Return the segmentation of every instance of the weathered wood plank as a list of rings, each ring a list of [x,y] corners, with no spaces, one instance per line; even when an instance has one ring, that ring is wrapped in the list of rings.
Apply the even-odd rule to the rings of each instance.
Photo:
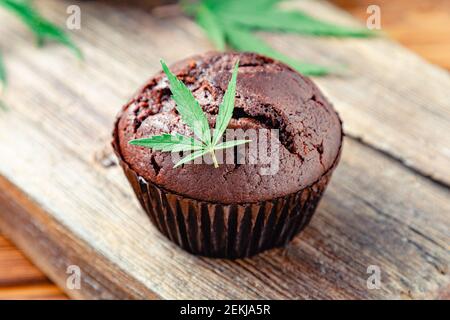
[[[450,49],[450,43],[445,42],[450,36],[450,2],[425,2],[421,0],[408,0],[408,5],[404,5],[406,1],[392,1],[384,0],[376,2],[382,9],[382,20],[383,30],[409,49],[419,54],[427,60],[433,62],[446,69],[450,69],[450,57],[448,53]],[[11,288],[4,285],[11,285],[24,284],[15,290],[14,298],[25,298],[29,296],[29,288],[35,288],[36,283],[44,281],[45,276],[33,266],[24,258],[19,249],[0,236],[0,296],[8,297],[11,293]],[[366,8],[373,3],[373,0],[362,0],[352,1],[332,0],[331,2],[338,5],[346,11],[364,21],[367,17]],[[41,298],[47,298],[46,292],[40,292],[34,297]],[[441,6],[449,6],[448,11]],[[416,21],[422,21],[419,25]],[[146,4],[149,2],[144,0]],[[414,28],[414,32],[410,31]]]
[[[280,50],[304,60],[337,66],[346,66],[346,76],[321,78],[317,79],[318,84],[335,104],[337,109],[347,120],[344,125],[347,133],[391,154],[416,170],[450,186],[450,102],[446,93],[450,87],[449,73],[426,63],[420,58],[387,39],[337,39],[316,38],[277,34],[263,36]],[[64,80],[66,85],[70,83],[67,99],[76,101],[76,96],[86,94],[87,89],[99,99],[107,92],[96,93],[96,89],[105,90],[106,84],[117,90],[116,95],[121,96],[120,105],[143,80],[159,69],[158,60],[163,57],[170,62],[212,48],[201,30],[191,21],[182,16],[159,18],[137,8],[123,8],[119,10],[104,3],[89,2],[81,3],[83,18],[82,29],[74,33],[76,41],[84,49],[87,58],[80,71],[80,65],[71,60],[65,49],[57,47],[48,49],[37,58],[29,53],[29,43],[31,36],[24,33],[13,35],[8,30],[4,36],[19,42],[7,51],[16,51],[22,47],[23,58],[39,64],[39,68],[47,68],[50,60],[53,65],[49,71],[59,76],[70,73],[71,81]],[[355,25],[353,18],[323,1],[299,1],[289,4],[324,18],[344,24]],[[45,0],[40,3],[44,12],[55,20],[64,23],[64,6],[55,1]],[[95,88],[85,89],[87,80]],[[112,103],[106,108],[115,109],[116,105]],[[61,52],[58,58],[52,56],[56,52]],[[134,50],[127,50],[131,44]]]
[[[345,120],[344,125],[347,133],[364,141],[392,155],[422,173],[450,186],[450,100],[447,93],[450,88],[450,74],[446,71],[424,62],[421,58],[391,41],[384,38],[367,40],[352,39],[340,40],[300,38],[296,36],[273,37],[269,37],[280,50],[298,53],[299,57],[304,57],[308,60],[347,66],[347,76],[322,78],[315,80],[329,97]],[[350,24],[354,21],[349,15],[343,14],[337,9],[319,1],[297,1],[294,6],[300,7],[314,15],[318,15],[331,21]]]
[[[0,177],[0,187],[3,191],[0,195],[0,227],[4,233],[14,238],[16,244],[23,249],[36,265],[73,298],[94,298],[98,299],[125,298],[137,297],[156,298],[154,294],[137,282],[133,284],[130,290],[131,279],[117,268],[112,262],[103,258],[101,252],[96,252],[94,248],[84,242],[71,231],[46,212],[3,177]],[[83,281],[82,290],[71,290],[66,286],[67,276],[67,267],[74,265],[81,267]]]
[[[237,262],[199,258],[187,254],[170,243],[148,224],[145,217],[135,204],[130,191],[120,176],[120,170],[116,167],[108,169],[107,180],[117,176],[119,181],[108,181],[110,190],[117,188],[123,190],[109,195],[123,199],[115,199],[118,203],[109,208],[87,199],[85,186],[79,185],[80,190],[72,190],[72,196],[84,194],[84,199],[78,198],[79,208],[66,208],[64,215],[55,215],[59,221],[57,228],[44,217],[34,217],[36,210],[31,208],[19,214],[12,210],[1,210],[11,214],[2,216],[2,230],[17,230],[19,225],[31,225],[25,218],[35,222],[21,236],[26,244],[19,243],[38,265],[64,288],[66,265],[78,264],[84,272],[82,292],[67,292],[76,297],[118,297],[150,297],[177,298],[392,298],[435,298],[447,292],[449,284],[448,273],[448,216],[441,212],[450,212],[449,192],[425,179],[413,175],[396,163],[382,157],[378,153],[347,139],[343,160],[311,226],[285,250],[274,250],[251,259],[241,260]],[[366,290],[366,270],[369,265],[379,265],[382,271],[382,286],[380,290]],[[82,246],[69,232],[83,233],[93,247]],[[99,259],[104,256],[109,263],[92,263],[92,259]],[[153,292],[135,288],[140,283],[149,287]],[[58,207],[67,200],[66,195],[53,204]],[[107,290],[118,282],[126,286]],[[68,220],[80,219],[76,225]],[[40,241],[26,241],[31,237]],[[57,185],[50,190],[54,194]],[[42,229],[38,234],[34,229]]]
[[[210,47],[200,30],[190,21],[181,17],[158,19],[138,10],[124,9],[119,12],[103,4],[87,3],[82,5],[83,26],[74,36],[86,54],[86,63],[78,65],[64,47],[52,46],[40,51],[29,48],[30,37],[18,23],[0,12],[0,18],[7,22],[1,27],[0,42],[10,40],[6,53],[11,79],[6,98],[10,111],[0,115],[0,173],[5,177],[0,184],[5,191],[0,196],[0,225],[52,279],[65,288],[66,266],[78,264],[83,272],[82,290],[67,291],[73,297],[220,298],[381,298],[392,297],[435,298],[448,294],[449,190],[413,173],[398,163],[351,139],[347,139],[341,164],[311,226],[285,250],[275,250],[250,259],[235,261],[211,260],[188,255],[164,239],[147,221],[118,167],[103,167],[96,157],[107,147],[113,118],[119,107],[145,78],[157,70],[159,56],[172,61]],[[445,129],[449,118],[444,92],[449,80],[447,75],[386,40],[304,40],[302,51],[293,41],[297,36],[270,37],[274,45],[319,62],[329,55],[337,62],[348,62],[352,73],[349,77],[320,79],[320,83],[341,112],[348,132],[399,158],[415,169],[446,183],[448,176]],[[381,290],[368,290],[365,283],[367,267],[372,264],[380,266],[382,273]],[[47,14],[62,21],[64,9],[60,1],[47,0],[39,3]],[[326,14],[335,10],[307,2],[308,8],[319,8],[315,13]],[[429,88],[422,88],[423,81],[410,75],[414,69],[430,84]],[[398,80],[403,71],[409,77],[404,81]],[[428,150],[434,157],[429,161],[428,154],[417,150]],[[419,128],[426,131],[418,140]],[[396,56],[403,60],[394,64]],[[429,128],[442,130],[439,134]]]

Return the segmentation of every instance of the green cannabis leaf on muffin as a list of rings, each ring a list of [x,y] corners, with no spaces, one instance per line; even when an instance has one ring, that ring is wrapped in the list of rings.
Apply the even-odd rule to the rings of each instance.
[[[329,74],[332,70],[323,66],[302,62],[281,53],[268,45],[253,33],[253,31],[286,32],[315,36],[354,37],[367,37],[375,35],[372,31],[363,28],[358,29],[340,26],[319,20],[297,10],[287,10],[279,8],[278,4],[284,0],[200,0],[194,2],[182,1],[182,6],[187,14],[193,16],[219,51],[224,51],[227,46],[238,51],[245,51],[256,52],[284,62],[303,74],[317,76]]]
[[[31,1],[27,0],[0,0],[0,6],[18,17],[35,35],[39,46],[42,46],[46,40],[53,40],[62,44],[69,48],[80,58],[82,58],[82,54],[79,48],[75,45],[67,34],[60,28],[46,19],[36,10]],[[0,54],[0,85],[6,86],[7,78],[5,68],[3,62],[2,56]]]
[[[222,137],[232,117],[235,102],[237,75],[238,71],[239,61],[235,64],[232,75],[220,106],[216,120],[215,129],[212,135],[208,121],[200,105],[186,85],[181,81],[170,71],[165,62],[161,59],[161,64],[164,71],[168,78],[173,99],[176,103],[176,109],[180,115],[183,122],[190,127],[194,134],[194,137],[189,137],[179,134],[165,134],[152,136],[148,138],[137,139],[129,141],[129,144],[148,148],[165,152],[183,152],[190,151],[191,153],[176,163],[174,168],[200,157],[206,154],[210,154],[215,168],[217,168],[218,164],[215,151],[229,148],[250,142],[252,140],[233,140],[222,142]]]

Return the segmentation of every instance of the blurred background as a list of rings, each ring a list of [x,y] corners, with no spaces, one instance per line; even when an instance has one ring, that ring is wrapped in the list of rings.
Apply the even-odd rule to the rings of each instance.
[[[450,0],[435,0],[431,1],[417,0],[328,0],[364,22],[367,17],[367,7],[374,4],[380,6],[382,11],[382,30],[395,40],[429,61],[450,71]],[[7,239],[3,236],[0,229],[0,299],[66,299],[64,293],[56,286],[37,268]],[[136,1],[143,6],[142,10],[151,10],[145,6],[147,1]],[[127,1],[117,1],[126,6]],[[2,27],[0,21],[0,33]]]

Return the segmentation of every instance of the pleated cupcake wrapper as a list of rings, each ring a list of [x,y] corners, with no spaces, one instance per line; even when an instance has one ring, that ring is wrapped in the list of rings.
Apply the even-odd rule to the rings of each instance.
[[[135,173],[123,160],[119,161],[141,205],[159,231],[172,241],[187,251],[195,254],[212,257],[231,258],[239,258],[251,256],[265,250],[285,245],[309,223],[328,182],[329,174],[324,176],[312,186],[284,197],[256,203],[240,204],[229,204],[211,203],[184,197],[170,192],[146,180]]]
[[[181,196],[162,188],[138,175],[123,159],[120,153],[115,130],[112,144],[121,166],[141,205],[148,215],[151,221],[161,233],[185,250],[194,254],[212,257],[229,258],[239,258],[248,257],[269,249],[286,245],[296,235],[309,223],[328,183],[334,168],[338,161],[320,179],[310,186],[289,195],[270,200],[255,203],[233,204],[225,204],[203,201]]]

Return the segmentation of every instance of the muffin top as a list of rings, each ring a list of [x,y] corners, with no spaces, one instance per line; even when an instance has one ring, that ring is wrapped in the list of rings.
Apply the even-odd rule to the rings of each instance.
[[[233,116],[228,128],[248,130],[265,134],[268,147],[261,154],[266,154],[265,159],[249,161],[248,154],[245,161],[228,161],[216,168],[210,164],[188,164],[175,168],[172,154],[128,144],[130,140],[166,133],[177,133],[192,136],[192,131],[181,120],[172,98],[167,77],[161,72],[151,78],[129,103],[124,106],[117,121],[115,137],[121,157],[138,175],[169,191],[194,199],[222,203],[244,203],[264,201],[291,194],[311,185],[334,167],[340,152],[343,134],[339,117],[332,107],[312,81],[278,61],[253,53],[208,53],[183,60],[171,66],[171,71],[186,84],[200,104],[207,117],[211,128],[215,126],[215,120],[235,63],[239,58],[235,106]],[[249,144],[260,142],[262,135]],[[275,141],[278,148],[274,147],[271,141]]]

